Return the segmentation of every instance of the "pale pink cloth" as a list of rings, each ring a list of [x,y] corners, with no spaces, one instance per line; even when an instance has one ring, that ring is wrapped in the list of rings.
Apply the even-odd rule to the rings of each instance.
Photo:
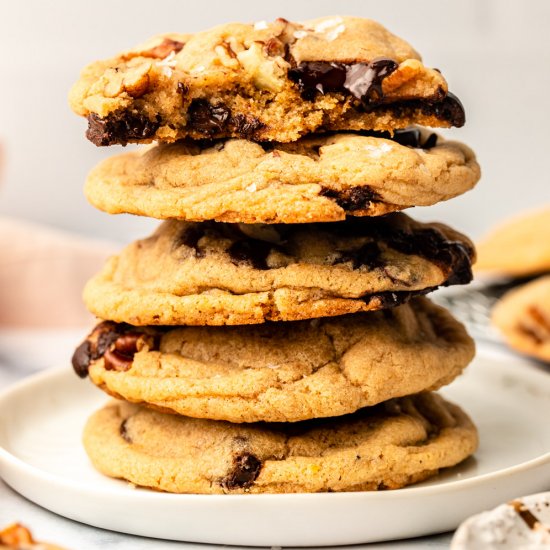
[[[0,327],[43,327],[60,328],[84,326],[93,323],[93,317],[86,311],[81,298],[83,286],[88,279],[100,269],[107,257],[115,252],[115,244],[79,237],[43,226],[13,219],[0,217]]]

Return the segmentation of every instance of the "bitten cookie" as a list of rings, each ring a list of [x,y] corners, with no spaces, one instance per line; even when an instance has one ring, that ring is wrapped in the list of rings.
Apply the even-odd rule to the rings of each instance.
[[[474,343],[462,325],[445,310],[421,297],[408,304],[386,311],[297,322],[234,327],[182,327],[166,330],[104,322],[99,324],[74,354],[73,365],[80,377],[88,374],[94,383],[111,395],[166,411],[194,417],[239,422],[293,422],[312,418],[343,415],[392,398],[435,389],[449,383],[462,372],[474,356]]]
[[[267,320],[296,320],[380,309],[403,303],[415,295],[427,293],[439,285],[464,284],[471,280],[471,264],[475,255],[472,243],[463,235],[441,224],[416,222],[402,213],[376,218],[353,218],[343,222],[320,224],[274,225],[247,225],[167,221],[149,238],[135,242],[107,262],[103,270],[85,286],[84,301],[91,312],[103,319],[139,325],[227,325],[261,323]]]
[[[494,324],[501,332],[509,345],[516,350],[544,361],[550,362],[550,276],[545,276],[514,289],[505,294],[495,307],[492,314],[492,320]]]
[[[96,207],[109,213],[130,213],[163,219],[172,218],[194,221],[210,220],[246,223],[306,223],[344,220],[347,214],[357,216],[374,216],[415,206],[426,206],[455,197],[471,189],[480,178],[480,169],[473,152],[463,144],[444,140],[436,135],[416,129],[395,132],[394,138],[353,134],[319,135],[304,138],[293,144],[260,144],[245,140],[229,140],[215,143],[186,141],[129,152],[105,160],[90,173],[85,188],[86,197]]]
[[[111,59],[95,62],[85,68],[69,95],[72,110],[88,119],[87,138],[97,145],[125,144],[129,142],[172,142],[182,138],[203,139],[236,137],[261,141],[289,142],[314,131],[339,130],[392,130],[416,123],[426,126],[462,126],[465,120],[463,107],[457,98],[448,92],[447,83],[439,71],[425,67],[415,49],[374,21],[355,17],[329,17],[301,23],[294,23],[281,19],[253,24],[228,23],[194,35],[177,34],[163,35]]]
[[[501,275],[511,277],[521,277],[539,274],[550,271],[550,205],[539,210],[522,214],[507,221],[488,235],[477,244],[478,258],[476,269],[478,273]]]
[[[123,402],[113,402],[94,414],[87,423],[84,434],[84,446],[94,466],[108,476],[125,479],[137,485],[177,493],[278,493],[394,489],[423,480],[438,473],[439,469],[455,465],[473,453],[477,446],[477,433],[474,425],[463,411],[435,394],[428,393],[390,401],[377,407],[364,409],[351,416],[293,424],[262,424],[246,425],[168,415]]]

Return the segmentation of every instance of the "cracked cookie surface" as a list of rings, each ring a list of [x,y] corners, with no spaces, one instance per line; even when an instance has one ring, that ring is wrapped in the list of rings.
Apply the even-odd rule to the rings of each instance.
[[[259,424],[247,425],[167,415],[123,402],[113,402],[98,411],[89,419],[84,432],[84,445],[93,465],[105,475],[127,480],[137,485],[177,493],[272,493],[349,491],[393,489],[421,481],[438,473],[439,469],[457,465],[477,449],[477,431],[468,416],[458,407],[444,400],[436,394],[429,393],[395,400],[344,417],[310,421],[297,424]]]
[[[128,213],[163,219],[172,218],[194,221],[210,220],[247,223],[306,223],[344,220],[347,214],[357,216],[374,216],[415,206],[426,206],[455,197],[471,189],[481,176],[474,154],[467,146],[415,129],[396,132],[393,139],[357,134],[342,134],[309,136],[290,144],[259,144],[251,141],[235,139],[212,144],[188,141],[129,152],[105,160],[89,174],[85,189],[86,197],[96,207],[111,214]]]
[[[507,342],[511,347],[520,352],[550,363],[550,276],[544,276],[516,288],[506,293],[497,304],[493,310],[492,317],[492,322],[501,332]]]
[[[125,144],[129,142],[172,142],[182,138],[203,139],[236,137],[261,141],[289,142],[314,131],[339,130],[392,130],[416,123],[426,126],[463,126],[464,110],[458,99],[448,92],[447,83],[439,71],[425,67],[416,51],[408,44],[374,21],[355,17],[330,17],[299,23],[278,19],[272,23],[242,24],[227,24],[193,35],[177,34],[163,35],[111,59],[95,62],[86,67],[69,94],[70,105],[77,114],[88,118],[87,138],[97,145]]]
[[[393,307],[419,294],[425,294],[440,285],[465,284],[471,280],[471,264],[476,256],[473,245],[466,237],[442,224],[416,222],[404,214],[396,213],[381,217],[349,219],[343,222],[321,224],[259,225],[183,222],[168,219],[151,237],[133,243],[108,261],[102,271],[88,282],[84,291],[84,300],[89,310],[101,319],[140,325],[230,325],[262,323],[267,320],[295,320],[344,314]]]
[[[75,352],[72,365],[80,376],[88,375],[94,383],[111,395],[166,411],[193,417],[240,422],[294,422],[307,419],[342,415],[393,398],[436,389],[449,383],[463,371],[474,356],[474,344],[462,325],[446,311],[422,297],[391,310],[309,321],[233,327],[187,327],[169,328],[137,327],[109,322],[100,323]]]

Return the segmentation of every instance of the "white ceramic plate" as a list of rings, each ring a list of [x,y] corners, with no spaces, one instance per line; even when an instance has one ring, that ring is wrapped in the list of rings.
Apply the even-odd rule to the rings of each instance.
[[[485,353],[476,359],[466,374],[441,393],[459,403],[470,413],[480,430],[481,446],[474,458],[428,482],[396,491],[374,492],[282,495],[175,495],[133,488],[125,482],[106,478],[93,470],[81,446],[80,437],[85,418],[105,401],[105,396],[88,382],[79,380],[68,367],[49,371],[29,378],[0,396],[0,474],[10,486],[29,499],[61,515],[102,528],[145,536],[194,542],[265,546],[314,546],[362,543],[426,535],[453,529],[467,517],[519,495],[550,489],[550,373],[514,357]]]

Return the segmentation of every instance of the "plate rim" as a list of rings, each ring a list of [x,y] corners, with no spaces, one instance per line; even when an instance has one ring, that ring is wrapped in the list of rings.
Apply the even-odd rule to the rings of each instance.
[[[256,500],[307,500],[330,499],[334,500],[351,499],[393,499],[397,493],[401,497],[411,498],[424,497],[439,493],[443,490],[451,492],[460,491],[484,482],[497,481],[510,475],[524,472],[550,463],[550,451],[529,460],[498,470],[463,479],[457,479],[425,486],[411,486],[390,491],[359,491],[324,493],[302,493],[228,494],[216,495],[183,493],[179,494],[153,491],[132,491],[133,498],[152,504],[158,501],[190,501],[223,500],[224,502],[248,500],[252,497]],[[4,462],[23,473],[71,489],[78,489],[97,496],[114,497],[126,497],[126,486],[106,487],[95,487],[85,482],[70,480],[30,464],[7,450],[0,441],[0,464]],[[38,385],[51,378],[73,375],[69,365],[50,367],[25,378],[11,385],[0,393],[0,410],[6,400],[19,392],[28,391],[30,387]],[[544,373],[524,360],[516,357],[509,357],[524,363],[523,368],[530,368],[533,376],[547,377]],[[495,356],[490,353],[478,352],[477,356],[495,360]],[[550,385],[550,378],[544,381]]]

